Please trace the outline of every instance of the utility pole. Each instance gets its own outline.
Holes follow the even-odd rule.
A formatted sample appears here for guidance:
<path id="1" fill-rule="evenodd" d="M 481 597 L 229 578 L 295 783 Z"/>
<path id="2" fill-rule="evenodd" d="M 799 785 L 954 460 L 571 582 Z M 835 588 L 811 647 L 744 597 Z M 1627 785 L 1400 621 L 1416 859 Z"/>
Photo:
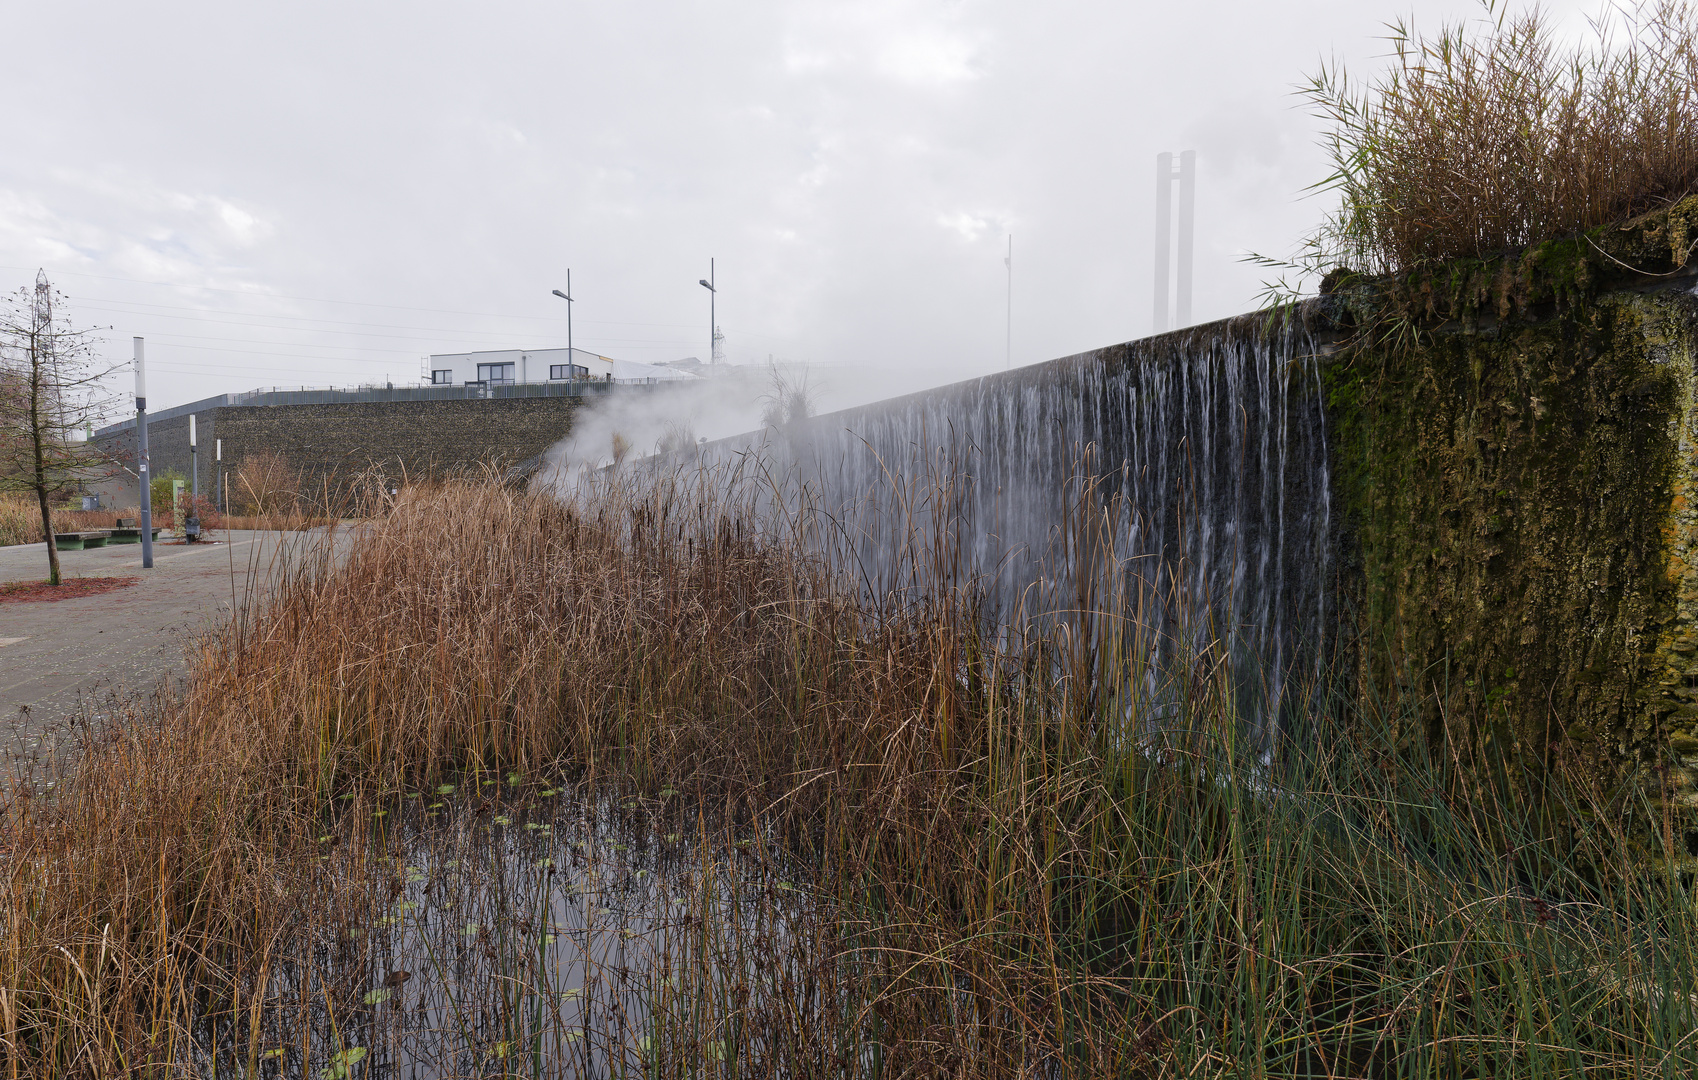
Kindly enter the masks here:
<path id="1" fill-rule="evenodd" d="M 1007 269 L 1007 285 L 1006 314 L 1007 320 L 1005 350 L 1005 370 L 1011 370 L 1012 307 L 1012 237 L 1009 233 L 1007 254 L 1004 261 Z"/>
<path id="2" fill-rule="evenodd" d="M 717 295 L 715 271 L 715 260 L 710 257 L 710 278 L 699 280 L 699 284 L 710 290 L 710 363 L 717 363 L 719 359 L 719 345 L 720 337 L 717 326 L 716 317 L 716 303 Z"/>
<path id="3" fill-rule="evenodd" d="M 143 546 L 143 568 L 153 568 L 151 517 L 151 476 L 149 466 L 146 403 L 144 338 L 138 336 L 133 338 L 135 383 L 140 487 L 140 510 L 141 542 Z"/>
<path id="4" fill-rule="evenodd" d="M 1174 169 L 1172 152 L 1163 152 L 1157 155 L 1156 172 L 1156 220 L 1154 266 L 1154 332 L 1159 334 L 1169 330 L 1169 271 L 1172 254 L 1171 232 L 1173 215 L 1172 184 L 1176 178 L 1179 182 L 1176 326 L 1189 326 L 1191 319 L 1194 219 L 1195 169 L 1196 151 L 1181 152 L 1179 167 Z"/>
<path id="5" fill-rule="evenodd" d="M 215 443 L 215 465 L 216 469 L 215 490 L 215 498 L 220 513 L 226 513 L 226 500 L 224 491 L 221 450 L 221 438 L 216 438 Z"/>

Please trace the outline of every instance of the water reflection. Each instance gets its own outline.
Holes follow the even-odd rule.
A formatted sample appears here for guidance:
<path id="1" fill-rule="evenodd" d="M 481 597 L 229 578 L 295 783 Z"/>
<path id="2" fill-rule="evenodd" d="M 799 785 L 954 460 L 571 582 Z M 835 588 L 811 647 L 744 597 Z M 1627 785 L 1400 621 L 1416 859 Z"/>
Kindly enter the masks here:
<path id="1" fill-rule="evenodd" d="M 203 1076 L 259 1075 L 341 1077 L 621 1076 L 647 1074 L 663 1059 L 684 1071 L 733 1067 L 772 1036 L 757 1018 L 771 1006 L 793 1012 L 822 1005 L 820 969 L 831 950 L 802 877 L 757 830 L 722 830 L 668 798 L 585 797 L 561 787 L 519 796 L 504 783 L 486 779 L 398 804 L 325 836 L 326 897 L 345 897 L 314 920 L 307 950 L 273 964 L 263 994 L 233 1017 L 226 1011 L 197 1032 Z M 332 886 L 358 879 L 354 904 Z M 368 847 L 351 851 L 348 838 L 362 836 Z"/>

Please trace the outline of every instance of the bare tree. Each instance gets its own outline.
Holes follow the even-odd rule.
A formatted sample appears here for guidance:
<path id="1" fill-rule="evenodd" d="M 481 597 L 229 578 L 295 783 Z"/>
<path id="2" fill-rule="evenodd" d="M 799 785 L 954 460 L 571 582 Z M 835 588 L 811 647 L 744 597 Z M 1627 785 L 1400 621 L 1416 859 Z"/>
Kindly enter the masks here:
<path id="1" fill-rule="evenodd" d="M 24 289 L 0 302 L 0 490 L 34 492 L 41 513 L 52 586 L 62 582 L 49 505 L 52 497 L 109 471 L 111 461 L 88 441 L 87 434 L 111 403 L 101 381 L 118 367 L 98 360 L 93 329 L 75 330 L 54 308 L 64 298 L 52 288 L 44 272 L 39 272 L 33 290 Z"/>

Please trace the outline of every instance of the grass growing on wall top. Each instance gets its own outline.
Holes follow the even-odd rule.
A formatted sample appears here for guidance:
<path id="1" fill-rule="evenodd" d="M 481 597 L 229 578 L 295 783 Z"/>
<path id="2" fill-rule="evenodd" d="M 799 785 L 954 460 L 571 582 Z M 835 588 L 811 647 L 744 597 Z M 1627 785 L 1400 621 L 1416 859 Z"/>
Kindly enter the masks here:
<path id="1" fill-rule="evenodd" d="M 1687 0 L 1649 0 L 1613 10 L 1594 25 L 1591 41 L 1570 48 L 1555 40 L 1549 15 L 1488 0 L 1479 21 L 1446 25 L 1430 36 L 1401 21 L 1389 26 L 1390 61 L 1387 70 L 1365 83 L 1353 82 L 1340 64 L 1320 71 L 1299 91 L 1330 129 L 1323 138 L 1334 172 L 1315 188 L 1339 192 L 1340 204 L 1292 262 L 1259 261 L 1316 276 L 1338 267 L 1373 276 L 1397 274 L 1457 259 L 1480 259 L 1583 232 L 1666 206 L 1698 190 L 1698 14 Z M 1282 298 L 1293 290 L 1281 282 L 1269 294 Z"/>

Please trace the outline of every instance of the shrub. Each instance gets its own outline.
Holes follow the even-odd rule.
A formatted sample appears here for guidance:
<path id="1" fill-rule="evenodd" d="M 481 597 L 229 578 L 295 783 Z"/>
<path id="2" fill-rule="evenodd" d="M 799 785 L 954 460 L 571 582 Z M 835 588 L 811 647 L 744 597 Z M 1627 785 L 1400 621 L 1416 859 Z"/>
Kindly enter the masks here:
<path id="1" fill-rule="evenodd" d="M 289 515 L 299 510 L 301 478 L 298 470 L 280 453 L 266 450 L 244 456 L 232 472 L 228 485 L 228 510 L 232 515 L 249 516 Z"/>
<path id="2" fill-rule="evenodd" d="M 1548 20 L 1537 8 L 1513 14 L 1492 0 L 1483 25 L 1447 25 L 1428 38 L 1401 21 L 1390 27 L 1390 70 L 1358 91 L 1341 65 L 1325 67 L 1298 91 L 1332 127 L 1324 139 L 1334 171 L 1315 188 L 1340 192 L 1342 202 L 1291 263 L 1252 259 L 1312 274 L 1340 265 L 1369 274 L 1393 273 L 1460 257 L 1480 257 L 1578 233 L 1672 203 L 1698 189 L 1698 26 L 1689 0 L 1653 0 L 1594 23 L 1591 42 L 1569 49 L 1554 43 Z"/>

